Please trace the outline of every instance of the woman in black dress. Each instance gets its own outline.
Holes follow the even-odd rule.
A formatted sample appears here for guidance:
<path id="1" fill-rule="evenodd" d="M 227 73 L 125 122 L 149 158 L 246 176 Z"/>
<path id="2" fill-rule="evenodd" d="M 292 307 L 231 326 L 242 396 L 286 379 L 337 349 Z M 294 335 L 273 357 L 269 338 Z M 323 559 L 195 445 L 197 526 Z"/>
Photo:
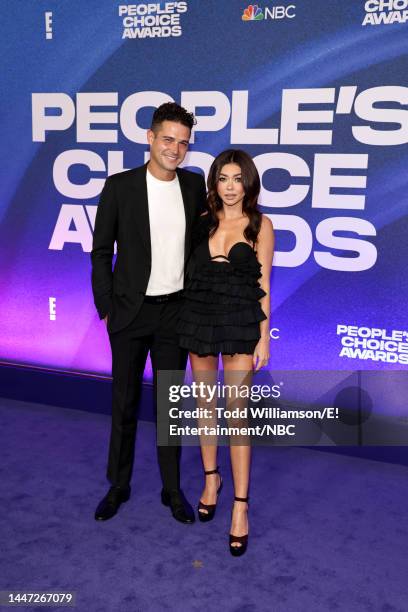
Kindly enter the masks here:
<path id="1" fill-rule="evenodd" d="M 227 150 L 218 155 L 211 166 L 208 178 L 208 211 L 200 219 L 193 254 L 188 268 L 184 305 L 179 323 L 180 345 L 189 350 L 191 364 L 195 380 L 211 384 L 216 382 L 219 353 L 222 357 L 225 385 L 250 385 L 252 372 L 267 364 L 269 357 L 270 276 L 274 243 L 272 222 L 256 208 L 260 189 L 260 179 L 256 168 L 250 156 L 241 150 Z M 241 439 L 229 441 L 235 494 L 230 535 L 230 552 L 235 556 L 240 556 L 246 551 L 248 539 L 248 522 L 247 511 L 251 447 Z M 205 476 L 205 486 L 198 507 L 198 516 L 201 521 L 209 521 L 214 517 L 218 493 L 221 489 L 222 479 L 217 466 L 217 449 L 216 440 L 201 436 L 201 450 Z M 212 403 L 212 418 L 200 420 L 200 425 L 215 425 L 214 402 Z M 199 407 L 209 408 L 208 398 L 200 398 Z M 238 397 L 232 403 L 237 406 Z"/>

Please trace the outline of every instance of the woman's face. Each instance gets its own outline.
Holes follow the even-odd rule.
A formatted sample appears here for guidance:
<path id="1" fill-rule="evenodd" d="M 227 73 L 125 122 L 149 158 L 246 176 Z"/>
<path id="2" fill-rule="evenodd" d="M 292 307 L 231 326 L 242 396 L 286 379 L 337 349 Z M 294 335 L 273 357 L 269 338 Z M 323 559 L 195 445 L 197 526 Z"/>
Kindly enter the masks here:
<path id="1" fill-rule="evenodd" d="M 217 192 L 224 205 L 230 207 L 236 206 L 242 203 L 245 194 L 241 178 L 241 167 L 234 163 L 230 163 L 223 166 L 221 170 L 217 185 Z"/>

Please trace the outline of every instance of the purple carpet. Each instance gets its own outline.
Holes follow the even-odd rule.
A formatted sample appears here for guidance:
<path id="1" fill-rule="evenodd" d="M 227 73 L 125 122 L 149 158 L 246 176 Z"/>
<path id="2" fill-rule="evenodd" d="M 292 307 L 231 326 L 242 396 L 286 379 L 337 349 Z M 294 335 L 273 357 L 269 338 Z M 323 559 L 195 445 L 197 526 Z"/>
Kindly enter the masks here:
<path id="1" fill-rule="evenodd" d="M 201 611 L 211 610 L 293 612 L 345 611 L 407 612 L 408 606 L 407 554 L 408 534 L 406 507 L 408 496 L 408 471 L 406 467 L 300 448 L 254 448 L 252 473 L 249 547 L 246 556 L 236 559 L 229 555 L 227 544 L 232 494 L 228 449 L 221 449 L 219 461 L 226 485 L 221 495 L 216 517 L 210 524 L 179 525 L 159 502 L 160 483 L 156 459 L 154 424 L 140 422 L 131 499 L 110 522 L 98 523 L 93 518 L 95 507 L 109 486 L 104 477 L 110 421 L 108 416 L 3 399 L 0 403 L 1 491 L 1 533 L 0 590 L 75 590 L 77 611 L 127 612 L 172 610 Z M 183 449 L 182 482 L 187 497 L 195 507 L 203 482 L 198 448 Z M 24 609 L 58 609 L 34 607 Z"/>

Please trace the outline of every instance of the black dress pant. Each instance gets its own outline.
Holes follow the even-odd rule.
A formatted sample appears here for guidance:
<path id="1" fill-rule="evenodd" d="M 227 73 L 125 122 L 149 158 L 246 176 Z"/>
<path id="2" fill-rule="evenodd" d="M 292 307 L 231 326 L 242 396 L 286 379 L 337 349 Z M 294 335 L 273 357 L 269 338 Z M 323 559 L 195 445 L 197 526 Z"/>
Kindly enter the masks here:
<path id="1" fill-rule="evenodd" d="M 133 322 L 126 328 L 110 335 L 112 358 L 113 393 L 112 404 L 112 422 L 107 477 L 114 486 L 127 486 L 130 482 L 133 468 L 135 443 L 142 379 L 148 353 L 150 350 L 154 383 L 154 398 L 157 395 L 157 370 L 185 370 L 188 353 L 178 346 L 178 337 L 175 331 L 181 300 L 176 300 L 161 304 L 150 304 L 145 302 Z M 163 486 L 166 490 L 180 489 L 180 446 L 157 446 L 158 460 Z"/>

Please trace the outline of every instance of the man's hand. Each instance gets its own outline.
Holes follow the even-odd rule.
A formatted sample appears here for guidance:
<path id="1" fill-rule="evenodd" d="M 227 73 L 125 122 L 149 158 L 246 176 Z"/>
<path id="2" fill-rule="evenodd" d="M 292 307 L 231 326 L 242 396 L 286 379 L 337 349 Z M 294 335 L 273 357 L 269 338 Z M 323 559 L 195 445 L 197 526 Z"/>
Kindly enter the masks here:
<path id="1" fill-rule="evenodd" d="M 104 319 L 103 319 L 106 325 L 107 328 L 108 322 L 108 315 L 106 315 Z"/>

